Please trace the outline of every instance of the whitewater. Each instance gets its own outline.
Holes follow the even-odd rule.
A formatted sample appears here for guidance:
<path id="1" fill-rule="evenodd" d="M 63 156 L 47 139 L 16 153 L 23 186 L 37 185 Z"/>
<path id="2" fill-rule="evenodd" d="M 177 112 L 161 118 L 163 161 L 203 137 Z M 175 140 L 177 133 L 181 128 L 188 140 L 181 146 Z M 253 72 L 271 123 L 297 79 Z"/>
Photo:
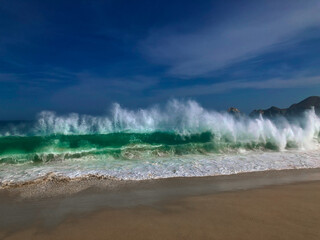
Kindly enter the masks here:
<path id="1" fill-rule="evenodd" d="M 63 177 L 76 178 L 94 175 L 126 180 L 137 180 L 176 177 L 207 176 L 221 175 L 260 171 L 305 168 L 320 168 L 320 149 L 319 145 L 320 119 L 315 113 L 314 109 L 309 110 L 299 117 L 288 119 L 281 117 L 271 120 L 261 116 L 253 118 L 205 109 L 194 101 L 184 101 L 171 100 L 164 106 L 155 106 L 147 109 L 129 110 L 123 108 L 118 104 L 114 104 L 109 114 L 105 116 L 93 116 L 76 114 L 60 115 L 46 111 L 39 114 L 36 121 L 28 122 L 4 122 L 0 124 L 0 183 L 2 187 L 9 184 L 30 181 L 52 174 Z"/>

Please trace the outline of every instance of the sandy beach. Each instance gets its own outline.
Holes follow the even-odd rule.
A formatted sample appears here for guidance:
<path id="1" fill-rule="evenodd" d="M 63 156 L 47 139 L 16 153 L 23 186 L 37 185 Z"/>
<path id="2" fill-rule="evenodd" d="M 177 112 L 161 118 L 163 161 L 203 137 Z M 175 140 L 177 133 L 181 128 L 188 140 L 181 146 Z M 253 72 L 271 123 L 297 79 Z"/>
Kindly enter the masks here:
<path id="1" fill-rule="evenodd" d="M 0 6 L 0 240 L 199 240 L 320 240 L 320 67 L 320 0 L 286 0 L 236 1 L 232 0 L 188 1 L 174 0 L 142 1 L 80 1 L 2 0 Z"/>
<path id="2" fill-rule="evenodd" d="M 298 170 L 267 172 L 215 177 L 166 179 L 151 181 L 124 183 L 115 186 L 103 180 L 92 180 L 84 182 L 65 183 L 57 183 L 48 182 L 8 189 L 1 191 L 1 209 L 2 215 L 0 223 L 1 239 L 319 239 L 320 235 L 319 225 L 320 221 L 320 169 L 311 169 L 309 170 Z M 74 184 L 82 186 L 86 185 L 90 187 L 77 193 L 63 194 L 55 191 L 56 195 L 44 195 L 55 188 L 61 188 L 61 184 L 74 188 Z M 33 194 L 21 194 L 28 192 Z"/>

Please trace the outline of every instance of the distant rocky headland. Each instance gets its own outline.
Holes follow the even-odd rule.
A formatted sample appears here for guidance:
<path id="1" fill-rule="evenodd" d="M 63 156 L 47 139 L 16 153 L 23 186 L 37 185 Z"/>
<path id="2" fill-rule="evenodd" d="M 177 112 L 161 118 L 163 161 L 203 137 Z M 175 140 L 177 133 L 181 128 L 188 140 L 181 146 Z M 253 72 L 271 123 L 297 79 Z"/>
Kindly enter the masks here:
<path id="1" fill-rule="evenodd" d="M 313 106 L 317 115 L 320 115 L 320 97 L 318 96 L 311 96 L 307 98 L 298 103 L 294 104 L 287 108 L 280 108 L 273 106 L 267 109 L 256 109 L 252 111 L 249 115 L 251 117 L 259 117 L 260 115 L 267 118 L 284 117 L 289 117 L 298 116 L 300 115 L 307 110 L 311 109 Z M 236 116 L 240 116 L 242 114 L 239 109 L 232 107 L 228 109 L 229 113 Z"/>

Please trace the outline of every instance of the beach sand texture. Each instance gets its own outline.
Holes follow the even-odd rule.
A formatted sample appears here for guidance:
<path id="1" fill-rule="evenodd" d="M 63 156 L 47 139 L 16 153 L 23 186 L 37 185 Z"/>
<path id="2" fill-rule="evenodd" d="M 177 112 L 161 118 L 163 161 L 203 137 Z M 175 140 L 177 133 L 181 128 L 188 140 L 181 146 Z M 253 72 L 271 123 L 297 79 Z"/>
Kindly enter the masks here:
<path id="1" fill-rule="evenodd" d="M 80 213 L 67 214 L 59 223 L 45 226 L 39 219 L 25 228 L 5 229 L 1 231 L 1 239 L 141 239 L 279 239 L 320 239 L 320 181 L 311 181 L 281 185 L 268 186 L 251 189 L 209 193 L 201 194 L 200 192 L 191 196 L 169 197 L 159 202 L 147 203 L 138 203 L 132 206 L 112 207 L 104 207 Z M 182 185 L 187 185 L 191 182 L 203 181 L 202 185 L 209 181 L 215 181 L 213 177 L 202 180 L 192 179 Z M 242 177 L 252 181 L 256 178 L 258 182 L 264 174 L 260 173 L 256 176 Z M 233 181 L 242 181 L 239 176 L 235 176 Z M 290 171 L 294 174 L 298 175 L 299 171 Z M 277 178 L 278 173 L 270 178 Z M 93 194 L 89 192 L 83 195 Z M 226 182 L 230 180 L 221 179 Z M 170 181 L 166 183 L 169 187 Z M 160 188 L 156 184 L 155 188 Z M 311 171 L 315 173 L 316 169 Z"/>

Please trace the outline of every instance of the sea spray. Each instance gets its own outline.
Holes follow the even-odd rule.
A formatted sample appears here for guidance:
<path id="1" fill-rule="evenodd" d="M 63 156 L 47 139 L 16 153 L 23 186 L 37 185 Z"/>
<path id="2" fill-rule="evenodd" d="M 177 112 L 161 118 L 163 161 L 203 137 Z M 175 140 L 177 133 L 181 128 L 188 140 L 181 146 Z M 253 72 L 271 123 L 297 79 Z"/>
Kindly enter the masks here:
<path id="1" fill-rule="evenodd" d="M 198 175 L 202 172 L 215 174 L 220 173 L 230 173 L 233 167 L 234 172 L 259 170 L 259 158 L 261 162 L 261 169 L 268 170 L 268 166 L 272 169 L 307 166 L 312 167 L 317 166 L 316 155 L 319 148 L 318 144 L 320 128 L 320 120 L 312 108 L 299 117 L 288 119 L 284 118 L 268 119 L 261 116 L 254 118 L 243 116 L 234 116 L 230 114 L 207 110 L 194 101 L 183 102 L 174 100 L 168 102 L 165 107 L 154 107 L 147 109 L 140 109 L 135 111 L 122 108 L 119 104 L 114 104 L 108 116 L 93 116 L 76 114 L 58 115 L 52 112 L 41 112 L 35 122 L 7 123 L 0 125 L 0 181 L 6 181 L 12 179 L 28 179 L 38 177 L 51 171 L 69 175 L 72 173 L 85 174 L 89 173 L 125 177 L 125 174 L 144 179 L 147 175 L 160 177 L 171 176 Z M 292 156 L 300 156 L 302 150 L 306 154 L 313 152 L 312 163 L 301 164 L 299 157 L 292 160 Z M 285 160 L 268 165 L 265 155 L 273 153 Z M 154 173 L 157 165 L 160 172 Z M 227 166 L 224 171 L 223 160 Z M 253 165 L 250 168 L 250 160 Z M 251 158 L 254 154 L 256 159 Z"/>
<path id="2" fill-rule="evenodd" d="M 169 102 L 163 110 L 158 107 L 133 111 L 121 108 L 119 104 L 114 104 L 110 116 L 97 116 L 81 115 L 74 113 L 67 115 L 58 115 L 53 112 L 49 112 L 45 111 L 40 113 L 36 122 L 28 127 L 22 124 L 18 125 L 11 124 L 0 132 L 3 137 L 14 136 L 39 136 L 62 135 L 83 135 L 121 133 L 143 133 L 145 134 L 157 132 L 173 133 L 181 136 L 185 136 L 210 132 L 214 137 L 213 141 L 225 141 L 242 143 L 247 142 L 265 143 L 269 142 L 275 144 L 280 150 L 284 150 L 290 143 L 294 143 L 300 148 L 307 148 L 311 147 L 317 142 L 320 126 L 320 119 L 315 113 L 313 109 L 306 111 L 304 115 L 298 118 L 288 120 L 284 118 L 279 118 L 271 120 L 261 116 L 257 118 L 241 117 L 235 117 L 230 114 L 213 111 L 209 111 L 201 107 L 197 102 L 193 101 L 182 102 L 174 100 Z"/>

